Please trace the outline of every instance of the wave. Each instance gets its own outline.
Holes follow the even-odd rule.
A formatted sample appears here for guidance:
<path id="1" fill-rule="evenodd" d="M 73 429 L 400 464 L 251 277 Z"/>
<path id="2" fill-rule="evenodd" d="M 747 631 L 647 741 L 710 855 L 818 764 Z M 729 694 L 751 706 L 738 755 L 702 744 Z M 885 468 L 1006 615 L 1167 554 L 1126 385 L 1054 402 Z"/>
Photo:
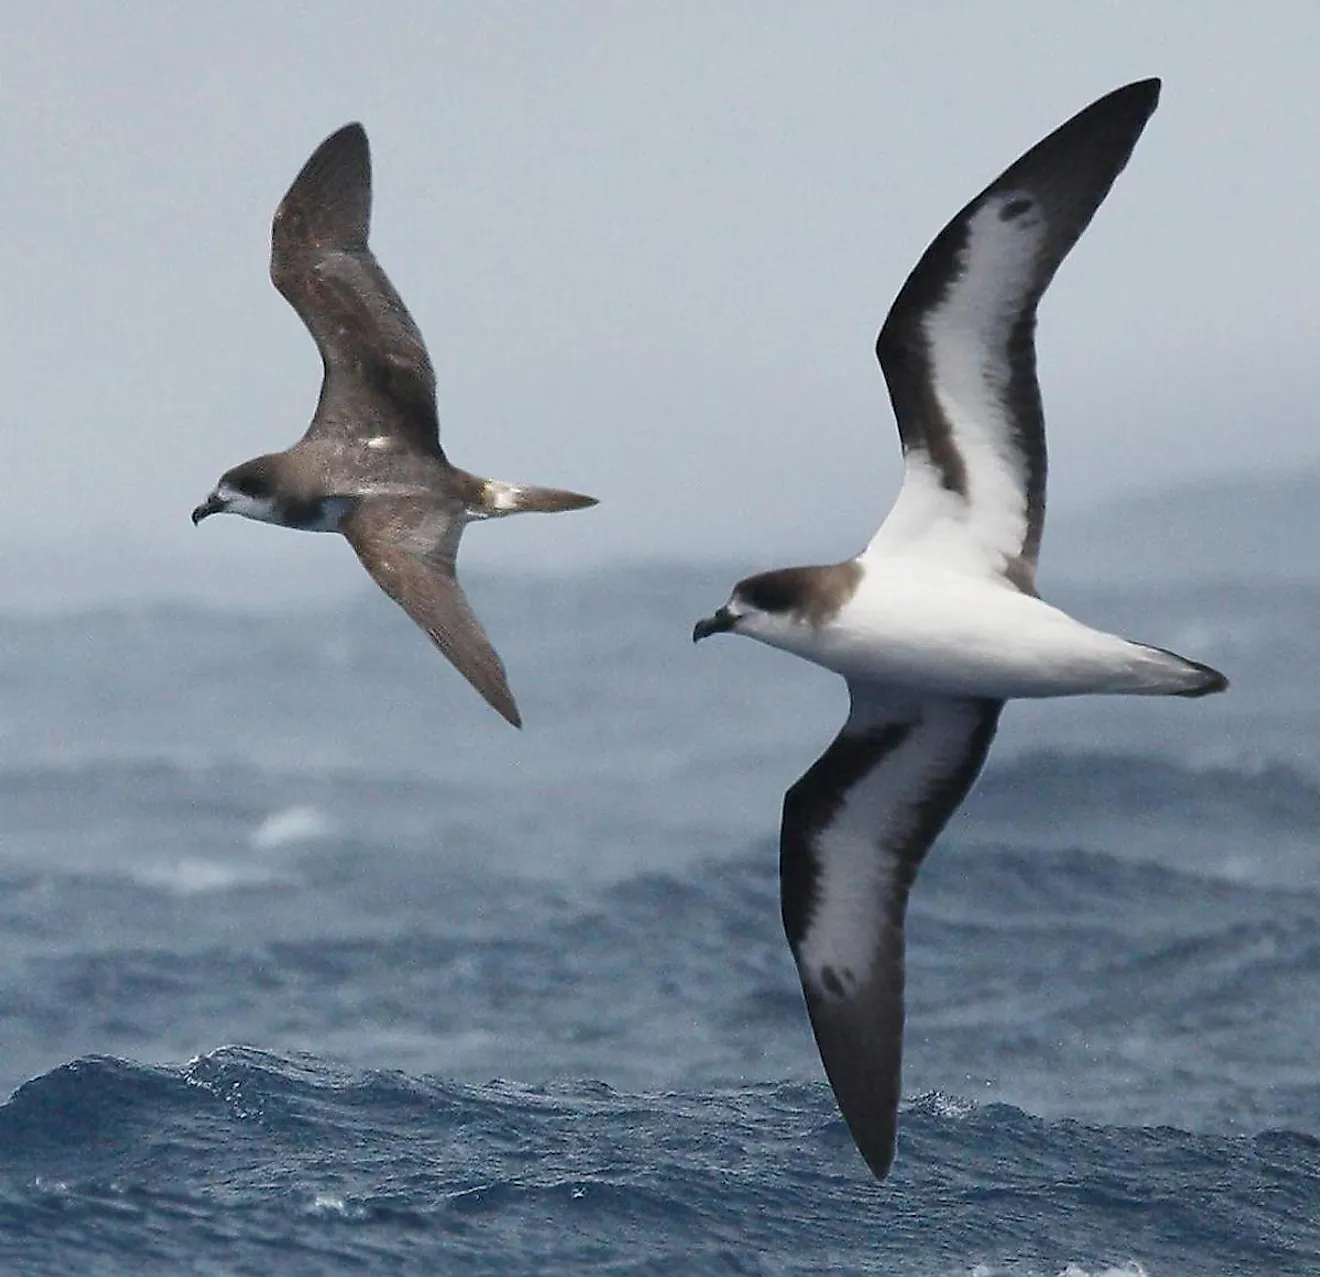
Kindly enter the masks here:
<path id="1" fill-rule="evenodd" d="M 595 1073 L 621 1085 L 650 1089 L 819 1076 L 819 1065 L 779 920 L 776 846 L 771 839 L 604 882 L 510 872 L 476 834 L 465 847 L 419 832 L 327 831 L 323 838 L 224 853 L 182 824 L 160 838 L 189 838 L 179 880 L 159 877 L 160 860 L 13 868 L 0 874 L 0 1035 L 6 1043 L 0 1086 L 89 1048 L 169 1060 L 236 1033 L 263 1044 L 472 1079 L 500 1073 L 530 1080 Z M 1284 1123 L 1311 1130 L 1320 1095 L 1311 1066 L 1320 1044 L 1310 991 L 1320 977 L 1319 892 L 1230 882 L 1214 874 L 1108 852 L 1005 844 L 968 819 L 927 858 L 910 905 L 908 1085 L 1007 1100 L 1030 1111 L 1106 1122 L 1143 1119 L 1208 1130 Z"/>
<path id="2" fill-rule="evenodd" d="M 988 767 L 954 826 L 964 837 L 1028 848 L 1083 848 L 1178 868 L 1187 873 L 1264 886 L 1320 886 L 1320 865 L 1314 854 L 1314 830 L 1320 826 L 1320 782 L 1295 767 L 1279 763 L 1231 766 L 1195 766 L 1145 754 L 1041 750 Z"/>
<path id="3" fill-rule="evenodd" d="M 1313 821 L 1320 808 L 1320 781 L 1306 770 L 1277 760 L 1201 765 L 1142 750 L 1128 751 L 1054 747 L 1023 750 L 1007 757 L 994 755 L 975 791 L 981 804 L 1044 795 L 1071 805 L 1118 800 L 1158 806 L 1193 803 L 1209 795 L 1226 793 L 1234 802 L 1253 809 L 1273 809 L 1280 820 Z M 252 784 L 305 782 L 333 787 L 349 784 L 378 786 L 394 776 L 401 788 L 437 783 L 429 771 L 364 773 L 360 766 L 329 766 L 316 759 L 279 763 L 225 759 L 212 761 L 154 755 L 101 757 L 69 755 L 6 759 L 0 767 L 0 787 L 7 798 L 44 797 L 52 787 L 66 793 L 71 785 L 120 796 L 135 789 L 226 792 Z"/>
<path id="4" fill-rule="evenodd" d="M 1045 806 L 1075 810 L 1099 806 L 1110 814 L 1158 813 L 1172 809 L 1186 815 L 1214 800 L 1215 816 L 1223 806 L 1275 825 L 1313 826 L 1320 815 L 1320 783 L 1298 768 L 1278 762 L 1233 766 L 1194 766 L 1145 752 L 1131 754 L 1089 750 L 1035 750 L 990 766 L 975 793 L 974 807 L 985 817 L 999 804 L 1012 804 L 1020 816 L 1024 807 Z"/>
<path id="5" fill-rule="evenodd" d="M 160 825 L 171 820 L 191 830 L 238 825 L 243 839 L 259 850 L 328 839 L 341 827 L 358 834 L 410 820 L 413 830 L 425 830 L 443 812 L 464 821 L 482 817 L 494 802 L 517 813 L 544 810 L 547 796 L 508 785 L 507 776 L 489 777 L 481 784 L 442 780 L 426 775 L 294 763 L 203 762 L 160 759 L 31 759 L 0 766 L 0 793 L 11 832 L 19 836 L 76 820 L 128 836 L 136 819 Z M 991 833 L 1017 845 L 1037 845 L 1047 833 L 1056 845 L 1074 831 L 1073 844 L 1103 851 L 1118 837 L 1129 853 L 1140 856 L 1143 842 L 1133 831 L 1144 826 L 1160 831 L 1155 843 L 1181 828 L 1185 840 L 1240 841 L 1248 834 L 1265 843 L 1311 836 L 1320 823 L 1320 780 L 1298 767 L 1278 762 L 1201 766 L 1146 752 L 1038 749 L 992 760 L 953 827 L 982 838 Z M 625 787 L 623 778 L 610 774 L 610 786 L 597 792 L 601 819 L 626 818 L 631 785 L 619 799 L 611 790 Z M 746 822 L 744 810 L 701 802 L 705 817 Z M 1089 835 L 1106 827 L 1117 832 L 1097 845 Z M 574 774 L 578 785 L 591 780 L 590 769 Z M 707 837 L 725 833 L 711 820 Z"/>
<path id="6" fill-rule="evenodd" d="M 1179 1273 L 1315 1271 L 1320 1225 L 1298 1206 L 1320 1192 L 1320 1140 L 1279 1130 L 1247 1138 L 1045 1121 L 1003 1104 L 979 1106 L 930 1094 L 907 1104 L 897 1173 L 883 1186 L 868 1178 L 822 1084 L 769 1084 L 705 1091 L 629 1093 L 588 1081 L 537 1087 L 350 1071 L 315 1058 L 227 1047 L 169 1069 L 109 1058 L 79 1059 L 27 1082 L 0 1111 L 0 1216 L 16 1274 L 29 1256 L 88 1272 L 115 1261 L 141 1272 L 245 1268 L 299 1272 L 374 1271 L 504 1273 L 801 1273 L 831 1270 L 898 1274 Z"/>

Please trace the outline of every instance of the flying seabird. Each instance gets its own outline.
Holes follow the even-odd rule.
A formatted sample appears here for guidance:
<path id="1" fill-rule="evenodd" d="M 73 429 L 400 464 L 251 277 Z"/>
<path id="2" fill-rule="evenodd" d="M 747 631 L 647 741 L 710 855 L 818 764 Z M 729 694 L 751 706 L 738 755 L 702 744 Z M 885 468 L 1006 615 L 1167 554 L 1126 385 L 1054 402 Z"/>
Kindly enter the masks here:
<path id="1" fill-rule="evenodd" d="M 1100 693 L 1199 696 L 1224 690 L 1225 676 L 1205 665 L 1088 627 L 1039 599 L 1034 581 L 1044 515 L 1046 451 L 1034 342 L 1037 303 L 1122 169 L 1159 98 L 1158 79 L 1124 86 L 1086 108 L 1022 156 L 954 217 L 921 257 L 890 310 L 876 347 L 896 416 L 906 471 L 896 503 L 863 553 L 845 563 L 768 571 L 739 582 L 725 606 L 695 626 L 693 641 L 724 630 L 745 635 L 838 672 L 847 680 L 852 708 L 839 736 L 784 796 L 780 842 L 782 916 L 825 1069 L 852 1135 L 876 1177 L 888 1174 L 894 1154 L 904 1012 L 904 920 L 908 895 L 924 856 L 980 772 L 1006 699 Z"/>
<path id="2" fill-rule="evenodd" d="M 230 513 L 298 529 L 343 534 L 376 584 L 404 609 L 495 710 L 516 727 L 522 723 L 501 662 L 456 580 L 455 560 L 466 523 L 523 512 L 558 512 L 593 506 L 596 499 L 568 491 L 483 479 L 451 465 L 439 443 L 434 372 L 420 332 L 368 245 L 371 198 L 370 153 L 365 129 L 353 122 L 328 137 L 308 159 L 274 214 L 270 277 L 314 337 L 325 368 L 320 399 L 302 440 L 282 452 L 261 456 L 229 470 L 192 514 L 194 524 L 215 513 Z"/>

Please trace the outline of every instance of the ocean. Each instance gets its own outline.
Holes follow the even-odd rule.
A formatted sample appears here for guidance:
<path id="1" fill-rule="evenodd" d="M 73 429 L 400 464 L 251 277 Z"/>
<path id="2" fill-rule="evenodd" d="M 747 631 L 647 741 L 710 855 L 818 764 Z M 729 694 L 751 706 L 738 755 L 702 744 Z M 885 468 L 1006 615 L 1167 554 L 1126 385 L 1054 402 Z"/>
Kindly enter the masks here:
<path id="1" fill-rule="evenodd" d="M 924 865 L 910 906 L 905 1094 L 894 1175 L 875 1183 L 854 1149 L 825 1084 L 778 917 L 776 840 L 781 796 L 839 728 L 847 700 L 841 681 L 737 638 L 691 646 L 689 633 L 752 565 L 654 565 L 535 577 L 472 576 L 470 595 L 505 658 L 528 727 L 518 734 L 489 711 L 392 604 L 368 591 L 345 605 L 269 615 L 160 604 L 0 618 L 0 1096 L 0 1274 L 899 1274 L 923 1277 L 1195 1277 L 1320 1271 L 1320 586 L 1235 582 L 1111 589 L 1058 584 L 1048 593 L 1085 619 L 1213 663 L 1234 680 L 1229 694 L 1200 701 L 1099 698 L 1009 707 L 983 779 Z"/>

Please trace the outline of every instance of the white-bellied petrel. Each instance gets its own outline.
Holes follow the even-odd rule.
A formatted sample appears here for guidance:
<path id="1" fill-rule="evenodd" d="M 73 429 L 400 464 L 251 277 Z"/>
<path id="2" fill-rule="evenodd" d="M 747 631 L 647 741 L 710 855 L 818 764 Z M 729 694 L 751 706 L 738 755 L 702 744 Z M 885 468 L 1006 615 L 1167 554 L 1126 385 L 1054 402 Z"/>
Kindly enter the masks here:
<path id="1" fill-rule="evenodd" d="M 226 512 L 297 529 L 343 533 L 376 583 L 409 614 L 493 708 L 516 727 L 522 723 L 504 668 L 456 580 L 455 557 L 467 522 L 525 512 L 556 512 L 589 507 L 596 499 L 568 491 L 482 479 L 450 464 L 439 442 L 434 373 L 421 333 L 368 246 L 371 199 L 370 153 L 365 130 L 354 122 L 325 139 L 305 164 L 274 214 L 270 277 L 315 338 L 325 369 L 317 410 L 301 441 L 284 451 L 258 457 L 228 471 L 192 516 L 195 525 L 211 514 Z"/>
<path id="2" fill-rule="evenodd" d="M 781 824 L 781 910 L 822 1060 L 850 1132 L 876 1176 L 886 1176 L 894 1155 L 904 1013 L 904 922 L 907 899 L 923 857 L 981 770 L 1006 699 L 1100 693 L 1199 696 L 1225 689 L 1224 675 L 1204 665 L 1088 627 L 1042 601 L 1033 589 L 1045 505 L 1046 449 L 1034 345 L 1036 304 L 1122 169 L 1158 100 L 1159 80 L 1122 87 L 1088 107 L 1036 145 L 959 212 L 927 249 L 899 293 L 879 335 L 877 352 L 896 415 L 906 470 L 897 502 L 864 552 L 845 563 L 768 571 L 739 582 L 726 605 L 694 627 L 694 641 L 723 630 L 743 634 L 831 669 L 846 678 L 852 702 L 848 719 L 829 748 L 786 793 Z"/>

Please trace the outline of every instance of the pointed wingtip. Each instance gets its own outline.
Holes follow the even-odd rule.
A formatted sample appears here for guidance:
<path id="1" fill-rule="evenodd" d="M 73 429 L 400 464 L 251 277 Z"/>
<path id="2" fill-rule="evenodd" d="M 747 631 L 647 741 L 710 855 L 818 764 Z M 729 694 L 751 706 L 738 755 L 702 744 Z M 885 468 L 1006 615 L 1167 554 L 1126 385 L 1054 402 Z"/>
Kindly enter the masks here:
<path id="1" fill-rule="evenodd" d="M 495 670 L 472 662 L 459 650 L 446 644 L 434 628 L 426 627 L 429 635 L 450 662 L 489 706 L 514 728 L 522 730 L 523 722 L 518 706 L 508 686 L 503 666 L 493 648 L 488 651 L 497 666 Z"/>
<path id="2" fill-rule="evenodd" d="M 1157 100 L 1162 87 L 1162 79 L 1158 77 L 1147 77 L 1121 86 L 1111 92 L 1108 96 L 1112 98 L 1123 96 L 1139 97 Z"/>
<path id="3" fill-rule="evenodd" d="M 856 1146 L 875 1179 L 882 1182 L 888 1179 L 893 1166 L 897 1146 L 893 1142 L 883 1147 L 868 1149 L 860 1144 Z"/>
<path id="4" fill-rule="evenodd" d="M 457 649 L 442 647 L 444 654 L 490 707 L 515 729 L 522 729 L 523 721 L 515 699 L 507 683 L 507 678 L 503 665 L 492 647 L 488 650 L 495 663 L 495 670 L 476 665 Z M 428 630 L 433 640 L 438 641 L 435 630 Z"/>
<path id="5" fill-rule="evenodd" d="M 310 167 L 314 161 L 324 161 L 328 159 L 369 159 L 370 148 L 366 130 L 360 122 L 354 121 L 342 126 L 328 135 L 316 148 L 305 167 Z"/>
<path id="6" fill-rule="evenodd" d="M 493 668 L 475 663 L 457 649 L 442 648 L 447 658 L 486 702 L 508 723 L 516 729 L 522 729 L 523 721 L 515 698 L 508 684 L 507 675 L 502 662 L 485 637 L 484 631 L 480 631 L 483 642 L 487 645 Z M 472 624 L 480 629 L 479 624 L 473 615 Z M 431 635 L 434 641 L 436 636 L 432 630 Z"/>
<path id="7" fill-rule="evenodd" d="M 895 1159 L 901 1083 L 901 1062 L 903 1023 L 901 957 L 896 977 L 867 981 L 843 997 L 820 991 L 799 964 L 810 1019 L 823 1064 L 842 1117 L 861 1156 L 877 1179 L 885 1180 Z"/>
<path id="8" fill-rule="evenodd" d="M 1127 90 L 1136 94 L 1141 94 L 1149 98 L 1153 104 L 1157 103 L 1162 89 L 1162 77 L 1149 77 L 1126 86 Z"/>
<path id="9" fill-rule="evenodd" d="M 1072 164 L 1092 170 L 1097 176 L 1108 173 L 1094 199 L 1097 205 L 1102 201 L 1110 186 L 1125 166 L 1143 131 L 1159 104 L 1162 82 L 1156 77 L 1124 85 L 1100 97 L 1078 111 L 1018 160 L 1002 177 L 1017 173 L 1028 180 L 1033 167 L 1029 160 L 1032 155 L 1057 157 L 1047 161 L 1047 167 Z"/>
<path id="10" fill-rule="evenodd" d="M 1122 85 L 1100 96 L 1076 112 L 1070 119 L 1075 119 L 1081 116 L 1127 112 L 1149 115 L 1158 104 L 1162 88 L 1162 80 L 1158 77 L 1151 77 Z"/>
<path id="11" fill-rule="evenodd" d="M 278 268 L 278 257 L 287 252 L 319 247 L 365 250 L 369 233 L 371 197 L 371 157 L 366 131 L 360 123 L 354 121 L 338 129 L 322 141 L 300 169 L 276 211 L 272 229 L 273 268 Z"/>
<path id="12" fill-rule="evenodd" d="M 1116 111 L 1121 107 L 1143 120 L 1149 118 L 1158 105 L 1162 88 L 1162 80 L 1156 76 L 1125 85 L 1098 99 L 1090 109 L 1104 111 Z"/>
<path id="13" fill-rule="evenodd" d="M 1163 81 L 1154 77 L 1125 84 L 1090 102 L 1029 148 L 959 211 L 929 245 L 897 296 L 876 339 L 875 351 L 889 378 L 903 373 L 909 361 L 927 358 L 921 320 L 944 299 L 951 278 L 961 271 L 968 224 L 989 196 L 1020 190 L 1040 199 L 1052 230 L 1028 297 L 1039 300 L 1058 266 L 1080 236 L 1126 164 L 1158 102 Z"/>

